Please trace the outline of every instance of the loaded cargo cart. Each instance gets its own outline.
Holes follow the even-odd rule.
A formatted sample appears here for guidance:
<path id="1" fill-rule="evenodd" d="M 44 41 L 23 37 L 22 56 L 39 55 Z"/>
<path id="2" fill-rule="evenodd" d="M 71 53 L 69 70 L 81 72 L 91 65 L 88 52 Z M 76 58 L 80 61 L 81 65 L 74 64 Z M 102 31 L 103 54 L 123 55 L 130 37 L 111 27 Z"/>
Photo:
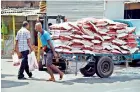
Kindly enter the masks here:
<path id="1" fill-rule="evenodd" d="M 106 19 L 97 19 L 90 17 L 92 18 L 86 18 L 79 20 L 75 22 L 66 22 L 58 24 L 53 24 L 53 25 L 49 27 L 51 34 L 55 47 L 56 52 L 59 54 L 60 58 L 64 58 L 67 62 L 71 61 L 76 62 L 76 69 L 75 73 L 77 76 L 78 69 L 77 65 L 80 60 L 79 57 L 84 57 L 87 64 L 86 66 L 80 69 L 80 72 L 85 76 L 92 76 L 96 73 L 99 77 L 104 78 L 110 77 L 113 72 L 114 68 L 114 62 L 131 62 L 132 60 L 132 53 L 134 53 L 138 51 L 136 38 L 135 39 L 135 34 L 132 33 L 135 32 L 136 27 L 127 27 L 129 26 L 123 23 L 117 22 L 116 22 Z"/>
<path id="2" fill-rule="evenodd" d="M 120 61 L 113 59 L 114 56 L 123 57 L 121 56 L 127 57 L 126 59 L 122 59 L 121 62 L 126 62 L 130 62 L 131 58 L 131 55 L 127 54 L 126 55 L 116 54 L 93 54 L 95 55 L 91 54 L 67 54 L 61 53 L 62 56 L 70 62 L 76 62 L 75 71 L 75 75 L 77 75 L 78 71 L 78 62 L 80 62 L 78 58 L 84 56 L 86 58 L 85 61 L 86 62 L 88 63 L 84 66 L 85 67 L 80 68 L 80 72 L 86 77 L 90 77 L 94 75 L 96 72 L 97 76 L 99 76 L 101 78 L 106 78 L 112 75 L 114 68 L 114 62 L 120 62 Z"/>

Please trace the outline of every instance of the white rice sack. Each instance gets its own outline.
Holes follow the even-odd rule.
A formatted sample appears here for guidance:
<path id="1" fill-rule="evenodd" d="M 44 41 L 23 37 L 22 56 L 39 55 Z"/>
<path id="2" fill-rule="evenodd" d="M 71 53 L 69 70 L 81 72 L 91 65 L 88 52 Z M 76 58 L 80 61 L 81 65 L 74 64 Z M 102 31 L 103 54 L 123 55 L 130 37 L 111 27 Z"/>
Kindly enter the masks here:
<path id="1" fill-rule="evenodd" d="M 68 36 L 72 34 L 72 31 L 68 31 L 70 32 L 60 32 L 60 35 L 63 35 Z"/>
<path id="2" fill-rule="evenodd" d="M 124 38 L 129 35 L 126 33 L 120 33 L 122 34 L 118 34 L 117 37 L 118 38 Z"/>
<path id="3" fill-rule="evenodd" d="M 123 33 L 127 33 L 127 30 L 126 29 L 123 29 L 115 31 L 119 34 Z"/>
<path id="4" fill-rule="evenodd" d="M 78 50 L 72 49 L 71 52 L 74 53 L 84 53 L 84 51 L 82 50 Z"/>
<path id="5" fill-rule="evenodd" d="M 107 45 L 112 45 L 112 43 L 110 42 L 102 42 L 102 46 Z"/>
<path id="6" fill-rule="evenodd" d="M 86 54 L 90 54 L 94 55 L 96 54 L 92 51 L 88 50 L 84 50 L 82 51 Z"/>
<path id="7" fill-rule="evenodd" d="M 80 35 L 72 35 L 74 34 L 70 35 L 72 38 L 82 39 L 84 38 Z"/>
<path id="8" fill-rule="evenodd" d="M 102 19 L 105 21 L 109 24 L 117 24 L 113 21 L 108 19 Z"/>
<path id="9" fill-rule="evenodd" d="M 98 50 L 103 50 L 103 46 L 99 45 L 95 45 L 94 44 L 93 49 Z"/>
<path id="10" fill-rule="evenodd" d="M 130 52 L 125 50 L 121 50 L 121 53 L 126 54 L 130 53 Z"/>
<path id="11" fill-rule="evenodd" d="M 98 30 L 98 33 L 102 35 L 107 35 L 107 33 L 101 30 Z"/>
<path id="12" fill-rule="evenodd" d="M 72 42 L 84 44 L 83 43 L 81 40 L 77 39 L 73 39 Z"/>
<path id="13" fill-rule="evenodd" d="M 69 40 L 73 40 L 72 39 L 70 36 L 65 35 L 60 35 L 59 37 L 60 39 L 65 41 Z"/>
<path id="14" fill-rule="evenodd" d="M 92 36 L 94 36 L 94 34 L 91 30 L 87 29 L 86 29 L 82 27 L 82 31 L 87 35 Z"/>
<path id="15" fill-rule="evenodd" d="M 65 29 L 70 30 L 71 28 L 68 24 L 68 22 L 62 22 L 64 23 L 60 23 L 59 26 L 63 27 Z"/>
<path id="16" fill-rule="evenodd" d="M 109 30 L 106 28 L 102 29 L 100 30 L 107 33 Z"/>
<path id="17" fill-rule="evenodd" d="M 57 39 L 59 40 L 53 40 L 54 46 L 54 47 L 60 45 L 67 45 L 73 43 L 70 41 L 64 41 Z"/>
<path id="18" fill-rule="evenodd" d="M 57 29 L 66 30 L 70 30 L 72 27 L 69 26 L 68 22 L 63 22 L 65 23 L 55 24 L 51 25 L 50 28 L 51 29 Z"/>
<path id="19" fill-rule="evenodd" d="M 119 47 L 115 45 L 111 45 L 112 49 L 116 49 L 120 51 L 121 51 L 120 47 Z"/>
<path id="20" fill-rule="evenodd" d="M 93 44 L 93 43 L 87 40 L 82 40 L 82 43 L 85 45 L 92 46 Z"/>
<path id="21" fill-rule="evenodd" d="M 124 45 L 120 47 L 125 50 L 129 50 L 129 47 Z"/>
<path id="22" fill-rule="evenodd" d="M 119 39 L 116 39 L 112 41 L 114 44 L 119 45 L 124 45 L 128 43 L 124 41 Z"/>
<path id="23" fill-rule="evenodd" d="M 135 47 L 137 48 L 131 48 L 130 50 L 131 55 L 132 54 L 139 50 L 139 48 Z"/>
<path id="24" fill-rule="evenodd" d="M 108 40 L 112 38 L 109 36 L 103 36 L 101 37 L 105 40 Z"/>
<path id="25" fill-rule="evenodd" d="M 121 54 L 121 52 L 117 50 L 112 50 L 111 52 L 115 54 Z"/>
<path id="26" fill-rule="evenodd" d="M 70 22 L 68 23 L 69 25 L 70 26 L 74 29 L 78 31 L 80 31 L 79 26 L 78 28 L 77 22 Z"/>
<path id="27" fill-rule="evenodd" d="M 126 28 L 127 32 L 128 33 L 133 33 L 136 29 L 136 27 L 128 27 Z"/>
<path id="28" fill-rule="evenodd" d="M 95 40 L 99 38 L 100 40 L 104 41 L 104 39 L 98 34 L 94 33 Z"/>
<path id="29" fill-rule="evenodd" d="M 94 36 L 84 35 L 82 35 L 83 38 L 93 40 L 94 38 Z"/>
<path id="30" fill-rule="evenodd" d="M 93 29 L 92 31 L 95 32 L 95 31 L 98 32 L 98 28 L 90 21 L 89 22 L 91 25 Z"/>
<path id="31" fill-rule="evenodd" d="M 71 30 L 72 34 L 81 35 L 85 34 L 83 33 L 85 32 L 81 31 L 78 30 L 73 29 Z M 71 34 L 70 33 L 70 35 L 71 35 Z"/>
<path id="32" fill-rule="evenodd" d="M 53 40 L 54 44 L 63 44 L 63 42 L 62 41 L 58 39 L 59 40 Z"/>
<path id="33" fill-rule="evenodd" d="M 59 45 L 61 44 L 57 44 L 56 43 L 55 48 L 62 48 L 71 50 L 72 48 L 70 46 L 63 44 Z"/>
<path id="34" fill-rule="evenodd" d="M 109 45 L 103 45 L 103 49 L 106 50 L 104 49 L 111 50 L 112 50 L 112 47 Z"/>
<path id="35" fill-rule="evenodd" d="M 96 22 L 96 26 L 104 26 L 108 25 L 108 22 L 106 20 L 102 19 L 98 19 L 97 24 Z"/>
<path id="36" fill-rule="evenodd" d="M 55 50 L 56 52 L 65 53 L 72 53 L 70 50 L 66 49 L 64 49 L 56 48 Z"/>
<path id="37" fill-rule="evenodd" d="M 102 42 L 98 40 L 92 40 L 92 42 L 96 44 L 97 42 L 97 44 Z"/>
<path id="38" fill-rule="evenodd" d="M 83 50 L 93 50 L 93 47 L 92 46 L 84 45 L 82 49 Z"/>

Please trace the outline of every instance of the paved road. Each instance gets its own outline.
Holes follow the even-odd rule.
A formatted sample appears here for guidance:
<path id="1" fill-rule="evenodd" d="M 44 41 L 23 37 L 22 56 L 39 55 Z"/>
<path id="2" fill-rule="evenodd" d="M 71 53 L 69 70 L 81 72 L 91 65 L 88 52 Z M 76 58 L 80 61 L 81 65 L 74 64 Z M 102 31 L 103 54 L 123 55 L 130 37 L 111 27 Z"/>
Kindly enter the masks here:
<path id="1" fill-rule="evenodd" d="M 12 66 L 12 62 L 8 62 L 12 60 L 3 60 L 1 61 L 2 65 L 2 75 L 1 73 L 2 80 L 1 78 L 2 86 L 2 92 L 34 92 L 38 91 L 45 92 L 73 92 L 71 91 L 78 92 L 85 92 L 89 91 L 100 92 L 140 92 L 140 68 L 126 68 L 128 69 L 121 67 L 115 67 L 115 70 L 112 76 L 109 78 L 102 79 L 97 77 L 96 75 L 93 77 L 87 78 L 82 76 L 79 72 L 77 76 L 76 76 L 73 74 L 67 74 L 65 75 L 63 80 L 61 81 L 58 80 L 58 76 L 56 73 L 55 75 L 57 82 L 48 82 L 45 80 L 49 77 L 48 74 L 44 71 L 33 71 L 34 77 L 33 79 L 23 80 L 17 80 L 17 73 L 18 67 L 16 67 Z"/>

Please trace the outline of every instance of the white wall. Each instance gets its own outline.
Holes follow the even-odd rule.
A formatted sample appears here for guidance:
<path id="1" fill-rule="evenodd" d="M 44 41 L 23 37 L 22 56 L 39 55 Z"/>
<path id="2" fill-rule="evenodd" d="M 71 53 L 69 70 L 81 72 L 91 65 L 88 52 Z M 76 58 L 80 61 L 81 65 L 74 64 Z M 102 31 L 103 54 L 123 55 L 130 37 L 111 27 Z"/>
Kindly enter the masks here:
<path id="1" fill-rule="evenodd" d="M 67 16 L 65 17 L 69 20 L 67 21 L 76 21 L 78 19 L 89 17 L 101 18 L 103 17 L 104 9 L 104 1 L 102 0 L 91 0 L 91 1 L 89 0 L 85 1 L 87 0 L 83 1 L 81 0 L 77 0 L 73 1 L 75 0 L 69 1 L 71 0 L 67 1 L 66 0 L 64 1 L 65 0 L 59 1 L 55 1 L 51 0 L 53 1 L 48 1 L 47 4 L 47 14 L 50 15 L 60 15 Z"/>
<path id="2" fill-rule="evenodd" d="M 124 19 L 124 1 L 122 0 L 123 1 L 120 0 L 116 1 L 118 0 L 114 1 L 110 0 L 111 1 L 106 1 L 105 4 L 105 8 L 104 17 L 110 19 Z"/>
<path id="3" fill-rule="evenodd" d="M 83 0 L 85 1 L 81 0 L 73 0 L 69 1 L 71 0 L 65 1 L 67 0 L 57 1 L 57 0 L 55 1 L 51 0 L 53 1 L 48 0 L 47 5 L 47 14 L 50 15 L 62 15 L 67 16 L 65 17 L 69 20 L 67 21 L 77 21 L 75 20 L 88 17 L 92 17 L 90 16 L 97 18 L 103 18 L 103 16 L 110 19 L 123 19 L 124 17 L 124 1 L 126 0 Z"/>

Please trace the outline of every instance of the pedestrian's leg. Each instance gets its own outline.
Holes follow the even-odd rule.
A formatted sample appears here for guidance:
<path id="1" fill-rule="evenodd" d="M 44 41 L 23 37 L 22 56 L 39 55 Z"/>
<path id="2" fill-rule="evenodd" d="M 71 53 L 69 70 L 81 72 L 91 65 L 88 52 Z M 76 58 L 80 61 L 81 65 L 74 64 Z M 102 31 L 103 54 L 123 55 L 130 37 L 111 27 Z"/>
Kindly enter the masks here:
<path id="1" fill-rule="evenodd" d="M 55 81 L 55 80 L 52 69 L 51 68 L 53 58 L 53 54 L 49 52 L 48 54 L 47 52 L 46 62 L 47 60 L 46 66 L 47 64 L 47 69 L 51 77 L 49 80 L 51 81 Z"/>
<path id="2" fill-rule="evenodd" d="M 62 79 L 64 74 L 62 74 L 64 73 L 60 71 L 56 66 L 52 64 L 53 60 L 53 54 L 51 53 L 47 53 L 48 61 L 47 59 L 47 64 L 50 65 L 50 68 L 55 71 L 59 73 L 60 75 L 60 81 Z"/>
<path id="3" fill-rule="evenodd" d="M 48 81 L 52 81 L 55 82 L 55 78 L 54 77 L 53 72 L 49 66 L 47 66 L 47 69 L 51 77 Z"/>
<path id="4" fill-rule="evenodd" d="M 25 53 L 26 56 L 25 61 L 26 59 L 25 66 L 25 70 L 27 74 L 29 77 L 30 79 L 32 77 L 32 73 L 30 72 L 29 72 L 28 59 L 29 50 L 28 49 Z"/>
<path id="5" fill-rule="evenodd" d="M 27 74 L 29 77 L 30 79 L 32 77 L 32 73 L 30 72 L 29 71 L 29 67 L 27 62 L 26 65 L 25 70 Z"/>
<path id="6" fill-rule="evenodd" d="M 23 73 L 25 69 L 25 57 L 24 52 L 21 52 L 22 56 L 22 60 L 19 70 L 18 75 L 18 79 L 20 79 L 24 78 L 24 74 Z"/>
<path id="7" fill-rule="evenodd" d="M 23 71 L 24 73 L 24 66 L 25 68 L 24 60 L 22 60 L 18 73 L 18 79 L 25 77 L 24 76 Z"/>
<path id="8" fill-rule="evenodd" d="M 60 75 L 60 80 L 62 80 L 64 74 L 59 68 L 52 64 L 50 67 L 51 69 L 59 73 Z"/>
<path id="9" fill-rule="evenodd" d="M 26 72 L 29 77 L 30 77 L 30 73 L 32 72 L 29 72 L 29 69 L 28 62 L 26 62 L 25 69 Z"/>

